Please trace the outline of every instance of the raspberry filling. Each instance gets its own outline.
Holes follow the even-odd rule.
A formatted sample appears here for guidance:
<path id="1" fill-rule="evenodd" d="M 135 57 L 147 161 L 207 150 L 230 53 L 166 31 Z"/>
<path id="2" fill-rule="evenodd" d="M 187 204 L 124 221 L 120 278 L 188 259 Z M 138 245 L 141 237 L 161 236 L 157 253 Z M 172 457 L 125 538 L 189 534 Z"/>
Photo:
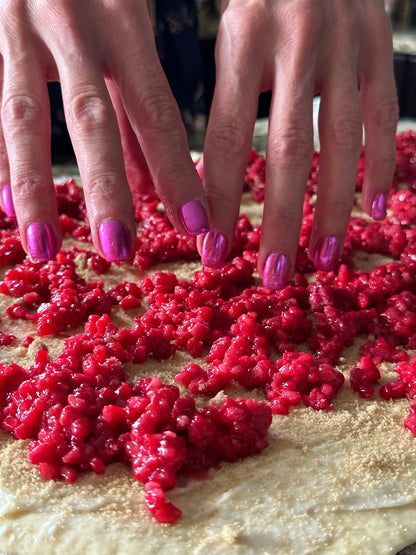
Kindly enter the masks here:
<path id="1" fill-rule="evenodd" d="M 260 226 L 253 227 L 246 215 L 240 215 L 229 259 L 223 269 L 201 269 L 189 280 L 179 280 L 174 273 L 157 271 L 137 284 L 125 281 L 108 289 L 101 278 L 112 266 L 88 248 L 73 247 L 59 253 L 54 261 L 36 264 L 27 258 L 21 247 L 15 220 L 0 212 L 0 265 L 6 268 L 0 292 L 13 299 L 2 321 L 27 320 L 34 328 L 21 342 L 22 348 L 29 348 L 36 335 L 66 337 L 61 355 L 51 359 L 45 349 L 38 350 L 34 364 L 26 369 L 16 364 L 0 364 L 0 423 L 17 438 L 30 440 L 28 457 L 46 479 L 63 479 L 71 483 L 81 471 L 105 472 L 105 466 L 117 460 L 131 465 L 134 477 L 145 485 L 145 500 L 150 512 L 160 522 L 175 522 L 181 511 L 167 500 L 166 494 L 176 483 L 180 473 L 198 472 L 257 453 L 267 446 L 267 433 L 274 415 L 289 415 L 292 406 L 302 404 L 317 410 L 334 410 L 338 391 L 347 384 L 361 397 L 370 398 L 377 393 L 384 399 L 409 398 L 411 405 L 404 425 L 416 436 L 416 357 L 410 355 L 416 348 L 416 134 L 409 132 L 397 135 L 397 165 L 388 205 L 389 217 L 380 223 L 355 217 L 351 220 L 340 267 L 337 272 L 316 272 L 308 252 L 319 172 L 319 154 L 314 155 L 308 182 L 294 279 L 283 291 L 273 292 L 257 284 L 254 276 L 260 239 Z M 198 260 L 195 239 L 175 232 L 154 194 L 135 198 L 138 229 L 134 265 L 143 270 L 162 262 Z M 86 244 L 91 240 L 82 193 L 73 180 L 56 187 L 62 233 Z M 186 352 L 196 360 L 179 369 L 173 384 L 165 384 L 158 378 L 144 378 L 133 384 L 126 370 L 126 364 L 142 364 L 146 359 L 167 360 L 178 351 Z M 245 177 L 245 186 L 255 202 L 264 200 L 265 159 L 252 150 Z M 346 375 L 335 368 L 343 352 L 358 337 L 365 338 L 358 363 Z M 357 252 L 390 256 L 393 261 L 366 272 L 355 269 L 354 256 Z M 214 396 L 232 387 L 263 392 L 263 401 Z M 110 320 L 114 307 L 137 314 L 131 329 L 119 328 Z M 76 258 L 81 254 L 97 279 L 87 281 L 77 273 Z M 379 387 L 385 361 L 394 364 L 397 380 Z M 17 337 L 0 329 L 0 346 L 14 345 Z M 365 156 L 363 148 L 357 175 L 357 191 L 362 187 Z M 307 281 L 306 271 L 315 277 Z"/>

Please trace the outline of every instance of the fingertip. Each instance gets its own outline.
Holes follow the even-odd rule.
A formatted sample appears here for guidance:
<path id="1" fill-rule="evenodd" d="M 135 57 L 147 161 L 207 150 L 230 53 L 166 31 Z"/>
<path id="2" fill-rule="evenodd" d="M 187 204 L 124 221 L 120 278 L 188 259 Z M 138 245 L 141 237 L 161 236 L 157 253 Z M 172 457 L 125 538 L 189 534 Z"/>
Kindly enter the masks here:
<path id="1" fill-rule="evenodd" d="M 341 255 L 341 250 L 343 243 L 341 236 L 328 236 L 326 237 L 321 237 L 317 242 L 315 247 L 313 256 L 315 268 L 318 270 L 327 271 L 335 270 L 339 264 Z"/>
<path id="2" fill-rule="evenodd" d="M 133 254 L 133 243 L 131 235 L 123 223 L 115 219 L 103 221 L 100 225 L 98 231 L 101 249 L 105 259 L 110 262 L 128 260 L 132 258 Z"/>
<path id="3" fill-rule="evenodd" d="M 26 242 L 28 251 L 32 259 L 36 262 L 48 261 L 54 258 L 58 251 L 58 241 L 53 231 L 49 225 L 43 222 L 39 221 L 38 222 L 34 222 L 29 225 L 26 230 Z"/>
<path id="4" fill-rule="evenodd" d="M 221 268 L 225 263 L 228 252 L 228 248 L 229 242 L 225 235 L 220 232 L 215 230 L 211 230 L 200 239 L 199 244 L 199 248 L 201 256 L 201 261 L 203 265 L 212 268 Z"/>
<path id="5" fill-rule="evenodd" d="M 204 175 L 204 162 L 203 155 L 201 155 L 201 156 L 198 160 L 195 165 L 195 167 L 199 176 L 201 180 L 202 181 L 203 181 Z"/>
<path id="6" fill-rule="evenodd" d="M 183 226 L 187 233 L 192 236 L 196 236 L 205 233 L 209 231 L 209 224 L 205 209 L 199 201 L 191 200 L 182 205 L 179 209 L 179 216 Z"/>
<path id="7" fill-rule="evenodd" d="M 11 185 L 7 184 L 5 185 L 4 185 L 1 191 L 2 205 L 7 217 L 11 218 L 16 216 L 13 200 L 12 195 Z"/>
<path id="8" fill-rule="evenodd" d="M 387 210 L 387 198 L 388 198 L 387 194 L 383 192 L 375 193 L 371 206 L 371 215 L 374 220 L 379 221 L 383 220 L 385 218 Z"/>
<path id="9" fill-rule="evenodd" d="M 279 252 L 273 252 L 268 255 L 265 261 L 262 273 L 263 285 L 270 290 L 282 290 L 288 283 L 291 271 L 291 264 L 288 256 Z"/>

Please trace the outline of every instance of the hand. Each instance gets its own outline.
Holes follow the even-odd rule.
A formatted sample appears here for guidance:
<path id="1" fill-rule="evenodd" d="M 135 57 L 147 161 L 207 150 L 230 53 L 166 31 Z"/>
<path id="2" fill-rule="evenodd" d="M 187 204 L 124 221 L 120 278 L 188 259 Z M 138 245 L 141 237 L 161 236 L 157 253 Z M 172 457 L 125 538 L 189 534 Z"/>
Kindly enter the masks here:
<path id="1" fill-rule="evenodd" d="M 173 224 L 181 231 L 194 235 L 208 230 L 206 202 L 201 184 L 189 154 L 186 135 L 179 112 L 158 59 L 151 25 L 145 0 L 103 0 L 99 2 L 76 0 L 9 0 L 0 3 L 0 78 L 3 82 L 1 104 L 0 147 L 0 183 L 3 208 L 10 215 L 15 212 L 24 249 L 36 260 L 46 260 L 54 257 L 62 242 L 51 170 L 50 145 L 50 112 L 46 81 L 61 81 L 66 120 L 76 156 L 84 189 L 93 241 L 99 253 L 109 260 L 128 259 L 133 253 L 135 230 L 131 190 L 135 192 L 148 185 L 151 174 L 157 191 Z"/>
<path id="2" fill-rule="evenodd" d="M 211 214 L 211 231 L 198 243 L 203 262 L 211 266 L 221 266 L 228 252 L 238 216 L 244 173 L 249 154 L 260 91 L 273 89 L 266 157 L 266 187 L 261 242 L 258 268 L 265 286 L 275 290 L 284 287 L 293 272 L 302 218 L 302 207 L 313 151 L 312 99 L 315 93 L 320 92 L 319 134 L 321 147 L 318 193 L 310 250 L 317 269 L 335 269 L 340 257 L 353 203 L 357 167 L 362 141 L 362 123 L 364 123 L 366 140 L 366 167 L 362 198 L 362 208 L 376 219 L 383 219 L 395 165 L 395 137 L 398 112 L 394 79 L 391 31 L 383 0 L 225 0 L 216 47 L 217 79 L 204 150 L 204 183 Z"/>

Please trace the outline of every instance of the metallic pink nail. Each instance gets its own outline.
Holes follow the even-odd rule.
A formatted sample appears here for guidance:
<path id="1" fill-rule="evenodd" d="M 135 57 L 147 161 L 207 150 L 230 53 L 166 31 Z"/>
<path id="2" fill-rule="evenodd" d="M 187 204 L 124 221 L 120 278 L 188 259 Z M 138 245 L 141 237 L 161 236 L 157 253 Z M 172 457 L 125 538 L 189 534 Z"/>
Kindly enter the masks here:
<path id="1" fill-rule="evenodd" d="M 133 251 L 131 237 L 127 230 L 121 222 L 117 220 L 108 220 L 100 224 L 99 231 L 99 235 L 101 247 L 104 255 L 107 261 L 117 261 L 130 259 L 133 255 Z"/>
<path id="2" fill-rule="evenodd" d="M 26 233 L 28 249 L 31 257 L 34 261 L 47 261 L 53 259 L 57 252 L 57 245 L 55 237 L 50 227 L 46 224 L 42 222 L 34 222 L 28 226 Z"/>
<path id="3" fill-rule="evenodd" d="M 339 263 L 341 243 L 341 237 L 329 236 L 320 239 L 316 245 L 314 263 L 317 270 L 330 271 L 335 269 Z"/>
<path id="4" fill-rule="evenodd" d="M 228 243 L 226 237 L 222 234 L 216 231 L 209 231 L 204 237 L 203 241 L 201 259 L 203 265 L 213 268 L 219 268 L 223 266 L 227 255 Z"/>
<path id="5" fill-rule="evenodd" d="M 374 198 L 372 205 L 372 218 L 379 221 L 384 219 L 386 215 L 387 203 L 387 195 L 384 193 L 377 193 Z"/>
<path id="6" fill-rule="evenodd" d="M 9 185 L 4 185 L 1 192 L 3 208 L 5 213 L 6 213 L 7 217 L 12 218 L 10 217 L 15 217 L 15 212 L 12 195 L 11 186 Z"/>
<path id="7" fill-rule="evenodd" d="M 194 236 L 207 232 L 209 230 L 209 226 L 206 214 L 204 209 L 201 204 L 197 201 L 189 201 L 181 207 L 180 212 L 180 216 L 184 227 L 189 235 Z"/>
<path id="8" fill-rule="evenodd" d="M 288 257 L 281 253 L 275 252 L 270 254 L 266 260 L 263 272 L 263 285 L 272 290 L 282 290 L 287 284 L 290 273 L 290 262 Z"/>
<path id="9" fill-rule="evenodd" d="M 201 180 L 202 182 L 203 180 L 203 168 L 204 164 L 203 163 L 203 156 L 201 156 L 197 162 L 195 166 L 198 174 Z"/>

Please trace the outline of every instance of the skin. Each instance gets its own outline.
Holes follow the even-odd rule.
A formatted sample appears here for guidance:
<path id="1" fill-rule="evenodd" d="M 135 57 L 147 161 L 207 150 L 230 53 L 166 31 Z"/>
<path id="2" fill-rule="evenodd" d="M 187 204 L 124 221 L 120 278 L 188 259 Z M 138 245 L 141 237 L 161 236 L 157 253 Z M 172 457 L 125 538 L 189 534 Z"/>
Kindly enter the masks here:
<path id="1" fill-rule="evenodd" d="M 363 209 L 371 215 L 372 202 L 377 193 L 389 193 L 395 165 L 395 137 L 398 111 L 393 71 L 393 60 L 390 24 L 382 1 L 370 0 L 228 0 L 223 3 L 223 11 L 216 47 L 217 81 L 208 127 L 204 153 L 204 185 L 208 198 L 211 216 L 211 227 L 221 232 L 230 243 L 236 222 L 244 172 L 250 149 L 259 92 L 272 89 L 273 93 L 268 132 L 265 202 L 258 270 L 263 273 L 265 261 L 270 253 L 278 252 L 287 255 L 293 271 L 302 217 L 302 207 L 313 151 L 312 101 L 314 93 L 321 93 L 319 129 L 321 147 L 320 180 L 310 250 L 312 257 L 319 239 L 331 236 L 339 237 L 342 246 L 349 221 L 353 202 L 357 165 L 362 142 L 362 122 L 366 133 L 366 168 L 362 201 Z"/>
<path id="2" fill-rule="evenodd" d="M 121 222 L 133 238 L 135 234 L 132 194 L 148 187 L 149 171 L 153 176 L 155 187 L 173 224 L 184 232 L 178 209 L 191 199 L 206 205 L 202 186 L 189 154 L 186 133 L 177 107 L 158 59 L 146 3 L 142 0 L 123 0 L 122 8 L 119 0 L 86 1 L 80 0 L 6 0 L 0 3 L 0 46 L 3 77 L 0 144 L 0 185 L 11 184 L 14 205 L 23 246 L 27 252 L 26 230 L 31 223 L 41 221 L 51 228 L 59 246 L 61 237 L 51 170 L 50 147 L 50 113 L 46 81 L 61 81 L 66 119 L 82 179 L 94 244 L 102 255 L 98 230 L 101 223 L 111 219 Z"/>
<path id="3" fill-rule="evenodd" d="M 238 215 L 244 172 L 249 154 L 259 91 L 273 90 L 269 126 L 265 202 L 258 270 L 262 276 L 266 259 L 272 252 L 286 255 L 292 274 L 302 218 L 302 206 L 313 149 L 312 100 L 314 93 L 321 93 L 319 128 L 321 147 L 320 181 L 310 250 L 312 257 L 319 239 L 337 236 L 342 247 L 352 207 L 357 166 L 362 140 L 362 123 L 365 127 L 367 160 L 362 202 L 364 210 L 370 214 L 376 193 L 388 193 L 395 164 L 395 136 L 398 113 L 393 71 L 390 23 L 380 0 L 224 0 L 216 48 L 217 79 L 204 150 L 204 181 L 202 186 L 189 155 L 185 130 L 157 56 L 145 0 L 90 0 L 3 0 L 0 4 L 0 76 L 2 80 L 0 143 L 0 187 L 10 183 L 23 246 L 27 251 L 26 230 L 32 222 L 42 221 L 50 226 L 59 246 L 61 239 L 51 170 L 50 149 L 50 118 L 46 82 L 53 79 L 61 82 L 66 118 L 82 178 L 94 244 L 102 255 L 98 230 L 102 221 L 119 220 L 134 238 L 132 195 L 148 189 L 150 174 L 172 224 L 184 232 L 178 209 L 190 200 L 197 200 L 209 216 L 210 226 L 231 243 Z M 197 243 L 202 251 L 203 237 Z"/>

